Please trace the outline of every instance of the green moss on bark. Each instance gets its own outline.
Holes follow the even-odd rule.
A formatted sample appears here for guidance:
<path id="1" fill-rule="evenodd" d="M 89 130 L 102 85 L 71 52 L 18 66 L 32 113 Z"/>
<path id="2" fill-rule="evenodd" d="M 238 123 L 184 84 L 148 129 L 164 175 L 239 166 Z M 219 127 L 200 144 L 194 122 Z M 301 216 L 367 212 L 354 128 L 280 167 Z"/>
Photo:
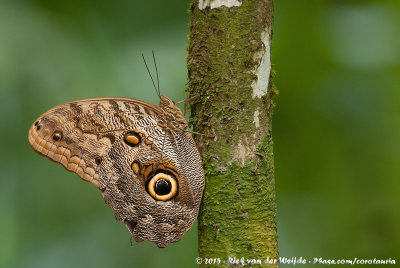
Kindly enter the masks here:
<path id="1" fill-rule="evenodd" d="M 216 167 L 214 161 L 207 158 L 204 162 L 206 167 L 206 188 L 204 195 L 199 217 L 200 245 L 200 257 L 240 257 L 260 259 L 277 257 L 276 228 L 276 213 L 274 187 L 273 164 L 272 144 L 270 136 L 266 135 L 259 145 L 258 160 L 247 161 L 243 167 L 236 162 L 226 165 L 226 170 L 220 172 Z"/>
<path id="2" fill-rule="evenodd" d="M 194 0 L 190 9 L 191 15 L 189 53 L 187 60 L 189 81 L 189 91 L 191 96 L 200 95 L 191 105 L 191 123 L 196 131 L 208 135 L 195 137 L 203 159 L 206 176 L 206 186 L 199 216 L 199 255 L 204 258 L 220 258 L 227 261 L 229 257 L 256 259 L 277 258 L 276 214 L 273 159 L 271 131 L 271 119 L 273 107 L 272 97 L 277 93 L 270 79 L 268 93 L 260 98 L 252 98 L 253 83 L 257 78 L 255 72 L 261 61 L 259 54 L 265 48 L 260 34 L 267 29 L 271 37 L 272 9 L 272 0 L 258 1 L 254 0 L 244 1 L 240 7 L 198 10 L 198 0 Z M 255 111 L 260 124 L 254 123 Z"/>

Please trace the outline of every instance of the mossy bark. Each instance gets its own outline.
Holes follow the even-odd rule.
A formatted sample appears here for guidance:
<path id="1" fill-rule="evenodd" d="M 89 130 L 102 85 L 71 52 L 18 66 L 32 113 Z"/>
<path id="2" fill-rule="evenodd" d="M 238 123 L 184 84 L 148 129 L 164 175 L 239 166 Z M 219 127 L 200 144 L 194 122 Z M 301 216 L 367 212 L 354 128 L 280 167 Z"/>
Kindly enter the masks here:
<path id="1" fill-rule="evenodd" d="M 204 265 L 204 258 L 220 258 L 220 265 L 230 266 L 228 257 L 262 260 L 264 267 L 277 267 L 278 264 L 264 264 L 264 259 L 278 259 L 274 173 L 271 128 L 272 111 L 274 106 L 272 98 L 276 93 L 271 81 L 273 75 L 269 73 L 268 91 L 266 87 L 261 95 L 254 94 L 256 81 L 261 79 L 257 70 L 268 52 L 263 36 L 267 36 L 268 47 L 272 33 L 272 0 L 242 0 L 240 6 L 199 9 L 199 0 L 194 0 L 190 8 L 191 15 L 189 53 L 187 60 L 190 96 L 200 95 L 192 101 L 190 122 L 195 131 L 203 134 L 195 137 L 202 156 L 206 178 L 206 184 L 199 216 L 199 253 Z"/>

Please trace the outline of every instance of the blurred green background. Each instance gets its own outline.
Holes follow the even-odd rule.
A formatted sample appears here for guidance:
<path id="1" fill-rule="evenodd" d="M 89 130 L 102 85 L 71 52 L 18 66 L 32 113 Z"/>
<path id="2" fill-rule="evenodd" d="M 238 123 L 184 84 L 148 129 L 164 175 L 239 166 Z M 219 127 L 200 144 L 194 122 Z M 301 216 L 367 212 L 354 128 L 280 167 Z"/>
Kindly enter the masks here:
<path id="1" fill-rule="evenodd" d="M 99 191 L 62 167 L 40 156 L 30 149 L 27 137 L 28 127 L 43 112 L 66 101 L 97 96 L 126 96 L 159 103 L 141 59 L 141 52 L 150 57 L 152 48 L 156 53 L 162 92 L 175 100 L 185 99 L 188 20 L 187 10 L 190 1 L 114 1 L 40 0 L 24 1 L 0 0 L 0 133 L 1 137 L 0 190 L 0 267 L 196 267 L 197 247 L 197 225 L 180 241 L 162 250 L 147 242 L 130 244 L 129 233 L 125 226 L 115 220 L 111 209 L 106 206 Z M 364 1 L 276 0 L 272 58 L 277 75 L 275 82 L 280 92 L 274 116 L 274 129 L 279 245 L 280 255 L 285 257 L 364 258 L 400 259 L 400 141 L 400 1 Z"/>

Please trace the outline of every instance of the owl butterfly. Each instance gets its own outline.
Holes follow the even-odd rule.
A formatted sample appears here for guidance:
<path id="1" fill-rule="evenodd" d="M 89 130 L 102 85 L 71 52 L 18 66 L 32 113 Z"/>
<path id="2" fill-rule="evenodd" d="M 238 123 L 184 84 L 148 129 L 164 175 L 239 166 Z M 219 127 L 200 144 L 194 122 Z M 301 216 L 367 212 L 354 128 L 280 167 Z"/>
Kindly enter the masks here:
<path id="1" fill-rule="evenodd" d="M 125 224 L 136 241 L 151 241 L 159 247 L 165 247 L 170 243 L 179 241 L 190 228 L 197 217 L 205 181 L 199 153 L 190 132 L 187 131 L 187 123 L 182 112 L 169 98 L 160 95 L 160 102 L 158 106 L 140 100 L 128 98 L 98 98 L 79 100 L 59 105 L 40 116 L 29 129 L 29 141 L 34 150 L 52 160 L 61 164 L 68 170 L 77 174 L 84 180 L 90 182 L 100 190 L 107 205 L 111 207 L 117 220 Z"/>

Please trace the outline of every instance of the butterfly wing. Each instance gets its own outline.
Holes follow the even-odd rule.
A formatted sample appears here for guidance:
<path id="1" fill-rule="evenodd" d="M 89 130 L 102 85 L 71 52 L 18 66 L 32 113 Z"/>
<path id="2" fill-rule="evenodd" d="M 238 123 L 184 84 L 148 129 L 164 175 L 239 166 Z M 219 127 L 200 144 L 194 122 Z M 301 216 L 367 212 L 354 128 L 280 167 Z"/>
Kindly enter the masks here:
<path id="1" fill-rule="evenodd" d="M 31 127 L 29 131 L 29 140 L 33 149 L 43 155 L 56 162 L 60 163 L 68 170 L 78 174 L 81 178 L 94 184 L 97 187 L 101 189 L 99 173 L 99 164 L 108 153 L 114 144 L 117 136 L 123 131 L 130 127 L 133 121 L 140 121 L 146 118 L 157 117 L 157 106 L 147 103 L 131 99 L 97 98 L 77 101 L 63 104 L 56 107 L 43 114 Z M 124 103 L 130 103 L 126 105 L 125 110 L 120 110 L 119 107 L 123 107 Z"/>
<path id="2" fill-rule="evenodd" d="M 204 184 L 204 175 L 199 154 L 192 138 L 187 132 L 176 132 L 166 128 L 163 119 L 163 111 L 157 106 L 139 100 L 124 98 L 98 98 L 66 103 L 52 109 L 41 116 L 29 129 L 29 140 L 34 150 L 54 161 L 60 163 L 68 170 L 76 173 L 85 180 L 90 182 L 100 189 L 107 204 L 112 208 L 117 219 L 125 224 L 137 241 L 151 241 L 160 247 L 164 247 L 170 243 L 178 241 L 190 228 L 197 216 Z M 164 193 L 169 189 L 175 189 L 174 195 Z"/>

